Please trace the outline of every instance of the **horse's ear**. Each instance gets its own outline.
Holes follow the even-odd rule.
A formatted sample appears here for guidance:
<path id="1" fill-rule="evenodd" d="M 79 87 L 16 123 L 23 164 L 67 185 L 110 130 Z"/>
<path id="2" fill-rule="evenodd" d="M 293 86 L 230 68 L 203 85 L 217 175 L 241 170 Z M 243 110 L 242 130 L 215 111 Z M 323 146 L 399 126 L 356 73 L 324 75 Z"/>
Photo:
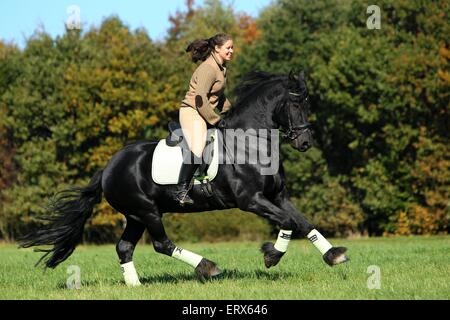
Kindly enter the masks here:
<path id="1" fill-rule="evenodd" d="M 289 72 L 288 79 L 293 81 L 297 80 L 295 78 L 295 72 L 296 71 L 292 70 Z"/>
<path id="2" fill-rule="evenodd" d="M 296 82 L 300 79 L 297 79 L 296 75 L 298 73 L 294 70 L 291 70 L 288 77 L 290 81 L 295 82 Z"/>
<path id="3" fill-rule="evenodd" d="M 299 80 L 304 82 L 305 80 L 304 71 L 302 70 L 299 75 Z"/>

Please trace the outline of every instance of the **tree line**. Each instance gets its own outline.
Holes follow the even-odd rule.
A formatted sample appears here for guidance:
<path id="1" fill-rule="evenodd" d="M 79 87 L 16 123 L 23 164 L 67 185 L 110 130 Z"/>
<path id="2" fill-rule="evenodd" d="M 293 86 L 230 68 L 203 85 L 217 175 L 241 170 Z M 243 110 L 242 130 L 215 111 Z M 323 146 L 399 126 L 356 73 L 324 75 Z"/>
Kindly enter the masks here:
<path id="1" fill-rule="evenodd" d="M 45 205 L 55 192 L 69 186 L 86 184 L 95 171 L 105 166 L 110 157 L 131 140 L 164 138 L 168 121 L 178 118 L 178 109 L 195 66 L 184 51 L 190 41 L 224 31 L 234 37 L 236 58 L 229 66 L 227 96 L 233 101 L 233 88 L 248 71 L 257 70 L 286 74 L 291 70 L 304 70 L 310 91 L 311 109 L 310 119 L 315 131 L 315 147 L 302 155 L 284 143 L 282 150 L 291 197 L 308 219 L 328 236 L 449 233 L 449 119 L 448 114 L 450 86 L 449 3 L 445 1 L 379 1 L 381 16 L 380 29 L 367 29 L 367 3 L 356 1 L 340 1 L 276 0 L 254 18 L 216 0 L 208 0 L 200 7 L 194 8 L 194 0 L 188 0 L 184 9 L 169 17 L 171 25 L 164 40 L 153 41 L 144 29 L 131 30 L 117 15 L 107 18 L 99 26 L 86 30 L 69 30 L 54 39 L 44 32 L 37 32 L 27 40 L 25 48 L 20 50 L 13 44 L 0 42 L 0 200 L 0 237 L 9 241 L 40 225 L 39 217 L 46 213 Z M 253 239 L 268 236 L 273 230 L 262 220 L 238 209 L 219 213 L 183 215 L 172 214 L 165 218 L 169 234 L 175 240 Z M 123 228 L 123 217 L 103 201 L 88 224 L 85 235 L 86 241 L 105 242 L 114 240 Z"/>

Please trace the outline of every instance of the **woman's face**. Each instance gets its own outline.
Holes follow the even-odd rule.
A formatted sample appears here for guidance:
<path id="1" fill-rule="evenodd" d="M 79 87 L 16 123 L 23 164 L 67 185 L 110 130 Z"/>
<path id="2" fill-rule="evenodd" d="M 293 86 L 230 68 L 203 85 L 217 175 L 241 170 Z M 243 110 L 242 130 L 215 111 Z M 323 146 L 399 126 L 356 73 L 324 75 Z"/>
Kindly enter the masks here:
<path id="1" fill-rule="evenodd" d="M 223 62 L 232 60 L 233 54 L 233 41 L 231 40 L 227 40 L 220 48 L 219 46 L 215 46 L 215 50 L 218 55 L 223 61 Z"/>

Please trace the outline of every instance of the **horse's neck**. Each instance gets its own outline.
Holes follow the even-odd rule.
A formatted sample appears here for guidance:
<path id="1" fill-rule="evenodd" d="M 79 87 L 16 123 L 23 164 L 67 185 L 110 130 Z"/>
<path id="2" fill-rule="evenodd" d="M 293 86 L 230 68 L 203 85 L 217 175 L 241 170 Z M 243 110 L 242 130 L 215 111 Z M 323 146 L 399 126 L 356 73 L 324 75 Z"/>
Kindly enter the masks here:
<path id="1" fill-rule="evenodd" d="M 268 104 L 266 105 L 261 105 L 256 108 L 252 108 L 252 105 L 244 106 L 240 106 L 239 109 L 232 113 L 227 117 L 224 118 L 226 125 L 227 129 L 239 129 L 246 130 L 253 129 L 257 130 L 264 129 L 269 130 L 278 128 L 278 125 L 274 122 L 273 118 L 274 106 Z"/>
<path id="2" fill-rule="evenodd" d="M 278 130 L 272 119 L 272 112 L 267 114 L 267 118 L 249 117 L 247 109 L 245 113 L 235 114 L 227 120 L 225 118 L 226 126 L 225 130 L 221 130 L 223 147 L 222 151 L 227 163 L 238 164 L 248 168 L 248 170 L 259 170 L 258 172 L 266 174 L 274 175 L 278 173 L 279 163 L 279 154 L 280 138 Z"/>
<path id="3" fill-rule="evenodd" d="M 273 119 L 273 113 L 275 109 L 275 105 L 260 105 L 256 108 L 252 109 L 252 105 L 246 106 L 240 106 L 240 108 L 228 116 L 224 118 L 226 124 L 225 131 L 221 131 L 225 138 L 233 141 L 236 137 L 241 141 L 245 141 L 246 137 L 250 138 L 252 137 L 258 140 L 248 140 L 254 142 L 262 142 L 269 143 L 274 142 L 278 145 L 279 141 L 279 137 L 278 124 L 275 123 Z"/>

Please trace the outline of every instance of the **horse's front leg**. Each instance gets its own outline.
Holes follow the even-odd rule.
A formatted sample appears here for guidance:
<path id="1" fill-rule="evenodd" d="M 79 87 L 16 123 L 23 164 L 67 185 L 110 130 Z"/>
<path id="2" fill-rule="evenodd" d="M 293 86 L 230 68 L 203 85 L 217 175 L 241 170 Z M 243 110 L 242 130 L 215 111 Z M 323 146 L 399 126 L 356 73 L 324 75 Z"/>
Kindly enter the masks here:
<path id="1" fill-rule="evenodd" d="M 252 197 L 251 201 L 241 208 L 242 210 L 249 211 L 269 220 L 271 224 L 275 225 L 281 229 L 275 244 L 268 242 L 262 245 L 261 250 L 264 255 L 264 263 L 267 268 L 277 265 L 287 250 L 293 231 L 298 231 L 302 233 L 306 233 L 313 229 L 313 226 L 308 223 L 302 216 L 295 216 L 290 210 L 286 210 L 278 205 L 269 200 L 260 191 Z"/>
<path id="2" fill-rule="evenodd" d="M 282 196 L 277 198 L 273 203 L 261 194 L 263 193 L 257 193 L 248 207 L 247 210 L 266 218 L 273 223 L 280 227 L 280 231 L 275 245 L 268 243 L 263 244 L 261 249 L 264 254 L 265 265 L 269 268 L 276 265 L 287 250 L 290 239 L 293 232 L 297 232 L 301 235 L 307 237 L 321 253 L 325 262 L 331 266 L 348 261 L 348 259 L 345 255 L 346 248 L 340 247 L 335 248 L 311 225 L 287 198 Z"/>
<path id="3" fill-rule="evenodd" d="M 322 255 L 325 262 L 331 266 L 349 261 L 349 258 L 345 254 L 348 248 L 342 247 L 333 247 L 327 239 L 307 221 L 290 200 L 286 191 L 285 190 L 273 201 L 277 206 L 286 211 L 294 214 L 294 217 L 298 219 L 297 223 L 301 226 L 298 230 L 300 231 L 300 235 L 307 238 L 319 251 Z"/>

